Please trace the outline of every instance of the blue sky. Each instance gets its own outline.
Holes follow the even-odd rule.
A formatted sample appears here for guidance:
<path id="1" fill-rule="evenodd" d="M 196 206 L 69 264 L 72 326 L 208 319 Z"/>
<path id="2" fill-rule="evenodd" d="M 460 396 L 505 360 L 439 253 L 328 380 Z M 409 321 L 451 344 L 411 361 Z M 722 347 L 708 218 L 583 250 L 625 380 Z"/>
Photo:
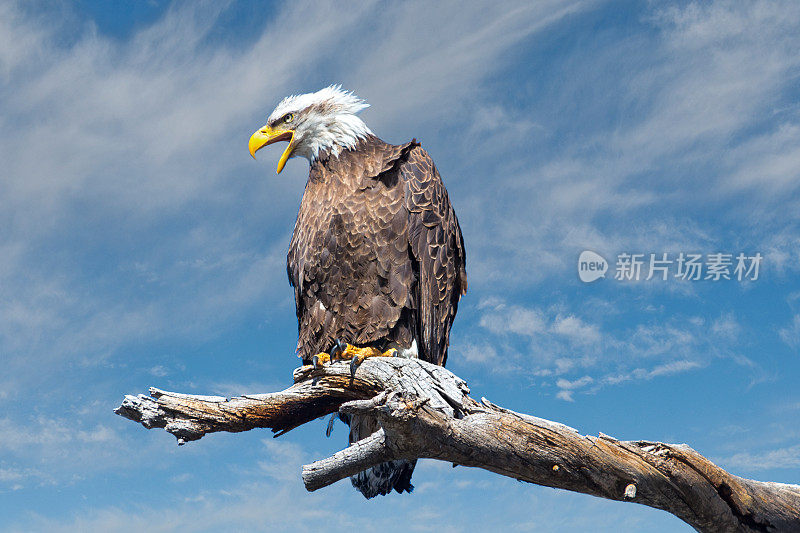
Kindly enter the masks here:
<path id="1" fill-rule="evenodd" d="M 285 254 L 307 173 L 305 160 L 292 160 L 279 177 L 273 173 L 281 150 L 263 150 L 255 162 L 247 155 L 247 140 L 283 96 L 340 82 L 373 105 L 361 115 L 375 132 L 389 143 L 420 139 L 445 179 L 466 239 L 470 289 L 458 311 L 448 366 L 492 402 L 571 425 L 585 433 L 687 443 L 734 474 L 794 484 L 800 477 L 800 219 L 800 54 L 800 6 L 794 2 L 524 2 L 488 8 L 478 3 L 245 4 L 137 2 L 4 2 L 0 4 L 0 373 L 0 527 L 9 531 L 334 530 L 370 529 L 458 531 L 503 526 L 516 531 L 689 531 L 683 523 L 660 511 L 520 483 L 487 473 L 424 460 L 415 471 L 415 494 L 366 501 L 344 481 L 311 495 L 301 487 L 300 466 L 343 447 L 347 437 L 342 425 L 326 440 L 323 420 L 273 440 L 269 431 L 213 435 L 180 448 L 166 432 L 147 431 L 111 413 L 124 395 L 158 387 L 182 392 L 231 395 L 283 389 L 290 381 L 297 331 L 285 270 Z M 582 250 L 596 251 L 613 264 L 620 253 L 761 253 L 764 258 L 756 281 L 616 281 L 611 275 L 588 285 L 577 277 L 577 258 Z"/>

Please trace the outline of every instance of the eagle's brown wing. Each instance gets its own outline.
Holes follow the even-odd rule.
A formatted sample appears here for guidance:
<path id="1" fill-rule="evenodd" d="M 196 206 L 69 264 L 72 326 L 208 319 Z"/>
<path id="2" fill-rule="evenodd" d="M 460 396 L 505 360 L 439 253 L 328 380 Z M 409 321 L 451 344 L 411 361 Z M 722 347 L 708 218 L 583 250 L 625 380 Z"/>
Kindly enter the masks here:
<path id="1" fill-rule="evenodd" d="M 442 366 L 446 362 L 450 329 L 457 310 L 459 299 L 467 291 L 466 259 L 461 230 L 444 185 L 432 160 L 425 150 L 416 144 L 409 152 L 406 160 L 400 165 L 401 175 L 405 185 L 405 205 L 409 214 L 408 233 L 411 254 L 417 263 L 418 273 L 414 302 L 418 323 L 419 340 L 419 358 Z"/>

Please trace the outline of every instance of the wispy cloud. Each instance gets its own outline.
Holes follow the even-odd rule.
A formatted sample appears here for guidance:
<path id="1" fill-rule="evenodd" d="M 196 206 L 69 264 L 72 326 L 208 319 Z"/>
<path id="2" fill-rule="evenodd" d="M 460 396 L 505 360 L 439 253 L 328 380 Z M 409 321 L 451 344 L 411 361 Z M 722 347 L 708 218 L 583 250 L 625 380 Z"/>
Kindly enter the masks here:
<path id="1" fill-rule="evenodd" d="M 604 384 L 615 385 L 634 380 L 649 380 L 658 377 L 667 376 L 685 372 L 705 366 L 700 361 L 681 360 L 677 360 L 666 363 L 657 365 L 649 370 L 644 368 L 636 368 L 629 372 L 625 373 L 608 375 L 604 376 L 602 380 Z"/>
<path id="2" fill-rule="evenodd" d="M 524 336 L 532 337 L 544 331 L 546 326 L 544 316 L 539 310 L 526 308 L 519 306 L 507 306 L 503 303 L 499 303 L 489 312 L 484 313 L 481 317 L 480 322 L 480 326 L 496 334 L 509 332 Z"/>
<path id="3" fill-rule="evenodd" d="M 759 453 L 749 452 L 738 453 L 725 458 L 718 459 L 718 462 L 727 467 L 740 469 L 746 471 L 755 471 L 779 468 L 796 468 L 800 466 L 800 445 L 796 445 L 765 451 Z"/>
<path id="4" fill-rule="evenodd" d="M 499 298 L 486 298 L 479 306 L 481 313 L 477 323 L 489 336 L 472 335 L 473 339 L 481 338 L 480 342 L 456 341 L 452 352 L 459 354 L 454 364 L 460 365 L 463 354 L 466 364 L 488 365 L 495 371 L 505 370 L 534 376 L 546 382 L 552 381 L 557 389 L 556 398 L 573 402 L 577 391 L 596 393 L 602 387 L 619 385 L 635 381 L 645 381 L 693 371 L 707 367 L 714 358 L 726 357 L 741 365 L 752 367 L 756 364 L 740 356 L 737 344 L 742 327 L 733 313 L 727 312 L 708 322 L 695 316 L 678 316 L 662 319 L 665 310 L 653 310 L 654 319 L 621 327 L 616 314 L 593 313 L 601 320 L 590 321 L 574 313 L 565 312 L 565 305 L 553 305 L 547 309 L 508 304 Z M 595 301 L 590 308 L 603 309 L 608 307 Z"/>
<path id="5" fill-rule="evenodd" d="M 256 479 L 231 486 L 200 488 L 182 486 L 182 497 L 155 505 L 129 507 L 118 505 L 95 506 L 57 520 L 37 512 L 30 513 L 22 520 L 6 525 L 7 531 L 119 531 L 210 531 L 217 530 L 326 531 L 379 530 L 388 532 L 415 531 L 459 532 L 479 522 L 492 528 L 525 530 L 554 523 L 567 530 L 618 531 L 620 524 L 636 529 L 665 522 L 674 525 L 678 522 L 667 515 L 644 507 L 631 509 L 617 503 L 534 486 L 522 486 L 514 480 L 474 469 L 454 468 L 449 464 L 423 459 L 417 466 L 415 494 L 424 499 L 395 495 L 386 496 L 379 503 L 363 500 L 345 480 L 316 493 L 306 493 L 296 475 L 292 482 Z M 487 513 L 484 506 L 473 504 L 469 497 L 477 491 L 492 493 L 491 501 L 495 512 Z M 564 508 L 575 509 L 565 517 L 558 518 Z M 535 518 L 531 520 L 530 508 L 538 509 Z M 349 513 L 340 512 L 344 508 L 351 509 Z"/>
<path id="6" fill-rule="evenodd" d="M 732 341 L 736 340 L 742 328 L 740 324 L 736 320 L 732 312 L 729 312 L 718 318 L 712 323 L 711 330 L 712 333 L 718 336 Z"/>
<path id="7" fill-rule="evenodd" d="M 800 315 L 794 315 L 791 322 L 786 326 L 779 329 L 780 338 L 788 345 L 793 348 L 800 346 Z"/>
<path id="8" fill-rule="evenodd" d="M 580 378 L 572 381 L 562 378 L 561 378 L 556 381 L 556 385 L 560 390 L 557 392 L 556 397 L 562 400 L 572 402 L 574 401 L 573 395 L 573 391 L 585 387 L 594 382 L 594 379 L 589 376 L 584 376 Z"/>
<path id="9" fill-rule="evenodd" d="M 307 457 L 300 446 L 291 442 L 272 439 L 265 439 L 261 441 L 268 457 L 258 462 L 259 468 L 269 476 L 279 481 L 290 482 L 295 482 L 298 477 L 301 465 L 307 461 Z"/>
<path id="10" fill-rule="evenodd" d="M 512 165 L 498 170 L 493 158 L 491 186 L 501 198 L 502 215 L 477 198 L 467 206 L 471 220 L 485 231 L 473 233 L 472 248 L 479 247 L 472 268 L 481 279 L 510 286 L 536 285 L 571 268 L 573 259 L 582 248 L 609 254 L 632 250 L 648 252 L 700 250 L 743 238 L 752 248 L 770 249 L 774 234 L 784 232 L 798 205 L 797 155 L 800 151 L 798 109 L 792 97 L 794 81 L 800 73 L 800 60 L 794 51 L 800 43 L 797 5 L 790 2 L 717 2 L 666 7 L 644 20 L 657 32 L 618 38 L 616 46 L 591 55 L 592 66 L 578 60 L 559 66 L 561 94 L 546 94 L 557 100 L 535 101 L 510 113 L 509 133 L 534 122 L 543 131 L 527 138 L 525 149 L 508 143 Z M 556 141 L 560 122 L 549 118 L 554 106 L 585 128 L 567 141 Z M 599 68 L 614 72 L 621 83 L 605 86 L 586 74 Z M 574 111 L 569 103 L 584 92 L 592 93 L 595 104 Z M 717 211 L 721 223 L 707 223 L 708 209 Z M 794 241 L 793 256 L 797 258 L 796 226 L 786 235 Z M 613 112 L 613 120 L 592 120 Z M 476 129 L 486 122 L 476 114 Z M 537 156 L 537 148 L 551 157 Z"/>
<path id="11" fill-rule="evenodd" d="M 79 415 L 73 418 L 40 416 L 33 419 L 0 418 L 0 454 L 4 458 L 0 467 L 0 491 L 72 483 L 77 479 L 116 468 L 133 466 L 133 460 L 126 451 L 125 443 L 116 430 L 105 424 L 86 424 Z"/>
<path id="12" fill-rule="evenodd" d="M 598 327 L 593 324 L 587 324 L 581 319 L 573 315 L 567 316 L 557 316 L 554 321 L 552 327 L 552 331 L 557 334 L 563 336 L 580 345 L 589 345 L 597 343 L 601 340 L 601 335 Z"/>

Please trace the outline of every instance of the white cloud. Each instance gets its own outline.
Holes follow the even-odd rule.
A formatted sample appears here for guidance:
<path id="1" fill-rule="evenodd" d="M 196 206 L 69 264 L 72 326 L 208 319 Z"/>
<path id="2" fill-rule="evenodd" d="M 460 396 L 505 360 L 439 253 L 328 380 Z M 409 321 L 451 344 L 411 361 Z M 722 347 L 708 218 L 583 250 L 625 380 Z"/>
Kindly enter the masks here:
<path id="1" fill-rule="evenodd" d="M 765 250 L 763 263 L 765 268 L 776 274 L 782 274 L 786 272 L 796 272 L 800 267 L 800 238 L 796 227 L 791 226 L 789 227 L 784 227 L 779 230 L 775 231 L 771 238 L 767 240 L 764 246 Z"/>
<path id="2" fill-rule="evenodd" d="M 590 6 L 588 1 L 549 1 L 511 5 L 502 11 L 490 14 L 481 9 L 466 9 L 458 3 L 429 4 L 418 2 L 398 4 L 388 10 L 383 5 L 381 16 L 371 20 L 372 32 L 361 31 L 358 40 L 346 45 L 355 46 L 364 57 L 353 76 L 364 89 L 359 91 L 374 105 L 370 112 L 379 134 L 390 117 L 395 129 L 452 119 L 454 111 L 460 111 L 473 102 L 481 108 L 486 104 L 479 100 L 481 81 L 508 61 L 507 53 L 527 38 Z M 413 130 L 406 135 L 416 135 Z"/>
<path id="3" fill-rule="evenodd" d="M 277 391 L 282 390 L 287 387 L 285 383 L 281 383 L 277 382 L 249 382 L 245 383 L 233 382 L 218 382 L 212 383 L 204 389 L 215 395 L 224 396 L 228 398 L 249 394 L 257 394 Z"/>
<path id="4" fill-rule="evenodd" d="M 78 479 L 116 468 L 132 466 L 133 460 L 127 452 L 124 440 L 113 428 L 105 424 L 93 424 L 83 416 L 73 413 L 78 416 L 61 418 L 41 416 L 26 420 L 7 418 L 0 419 L 0 454 L 4 458 L 0 468 L 0 491 L 17 488 L 71 483 Z"/>
<path id="5" fill-rule="evenodd" d="M 307 457 L 300 446 L 295 443 L 284 440 L 278 440 L 270 438 L 261 441 L 266 451 L 267 458 L 258 462 L 259 468 L 269 476 L 279 481 L 289 482 L 298 480 L 301 469 L 301 465 L 307 461 Z"/>
<path id="6" fill-rule="evenodd" d="M 51 450 L 57 450 L 61 445 L 71 442 L 79 442 L 83 444 L 100 443 L 109 443 L 119 439 L 109 427 L 100 425 L 87 429 L 70 424 L 68 420 L 41 417 L 35 420 L 35 425 L 22 425 L 14 422 L 8 418 L 0 419 L 0 449 L 13 452 L 25 451 L 32 446 L 50 447 Z"/>
<path id="7" fill-rule="evenodd" d="M 776 130 L 750 140 L 738 150 L 737 155 L 741 164 L 730 177 L 727 183 L 731 189 L 743 189 L 753 193 L 770 197 L 787 194 L 797 187 L 800 180 L 800 124 L 782 124 Z"/>
<path id="8" fill-rule="evenodd" d="M 556 398 L 570 402 L 574 402 L 573 392 L 584 387 L 594 382 L 594 379 L 589 376 L 584 376 L 580 378 L 572 381 L 561 378 L 556 381 L 556 386 L 560 389 L 556 394 Z"/>
<path id="9" fill-rule="evenodd" d="M 552 326 L 552 330 L 557 334 L 568 338 L 575 343 L 583 345 L 594 344 L 601 340 L 601 334 L 598 327 L 593 324 L 587 324 L 579 318 L 573 315 L 567 316 L 557 316 Z"/>
<path id="10" fill-rule="evenodd" d="M 157 377 L 163 377 L 169 374 L 169 370 L 162 365 L 157 365 L 150 368 L 149 372 L 152 376 Z"/>
<path id="11" fill-rule="evenodd" d="M 644 356 L 650 356 L 681 353 L 697 344 L 699 340 L 692 330 L 695 328 L 680 328 L 673 325 L 663 325 L 659 323 L 645 325 L 641 324 L 637 325 L 628 342 L 629 346 Z"/>
<path id="12" fill-rule="evenodd" d="M 677 360 L 657 365 L 651 369 L 637 368 L 626 374 L 607 376 L 603 381 L 609 384 L 616 384 L 635 379 L 640 380 L 649 380 L 658 377 L 676 374 L 703 367 L 704 365 L 697 361 L 681 360 Z"/>
<path id="13" fill-rule="evenodd" d="M 604 384 L 611 385 L 615 385 L 634 380 L 650 380 L 659 377 L 671 376 L 677 374 L 684 373 L 692 370 L 704 368 L 707 364 L 706 362 L 694 360 L 687 360 L 677 360 L 657 365 L 649 369 L 643 368 L 636 368 L 629 372 L 620 374 L 613 374 L 605 376 L 600 381 Z"/>
<path id="14" fill-rule="evenodd" d="M 564 389 L 563 389 L 556 393 L 556 398 L 569 402 L 574 402 L 573 391 Z"/>
<path id="15" fill-rule="evenodd" d="M 800 346 L 800 315 L 795 314 L 789 325 L 779 329 L 780 338 L 788 345 L 793 348 Z"/>
<path id="16" fill-rule="evenodd" d="M 656 366 L 651 370 L 646 372 L 644 375 L 647 379 L 660 376 L 670 375 L 687 371 L 693 369 L 698 368 L 702 366 L 699 362 L 695 361 L 679 360 Z"/>
<path id="17" fill-rule="evenodd" d="M 460 360 L 509 369 L 553 383 L 557 388 L 556 397 L 568 401 L 576 401 L 575 392 L 581 389 L 593 394 L 603 387 L 676 375 L 706 368 L 715 358 L 726 358 L 758 374 L 762 371 L 755 362 L 741 354 L 740 337 L 743 327 L 730 310 L 709 321 L 696 316 L 663 316 L 672 312 L 666 309 L 654 309 L 646 321 L 633 321 L 630 326 L 620 325 L 616 313 L 588 313 L 598 319 L 591 323 L 573 313 L 565 306 L 555 304 L 543 309 L 509 304 L 497 297 L 488 297 L 477 306 L 482 312 L 478 321 L 480 326 L 496 338 L 480 336 L 482 342 L 470 344 L 459 343 L 452 350 Z M 613 302 L 582 302 L 581 311 L 614 308 Z M 516 328 L 515 314 L 521 317 L 536 317 L 537 327 Z M 622 305 L 627 305 L 626 295 L 622 295 Z"/>
<path id="18" fill-rule="evenodd" d="M 770 450 L 759 453 L 744 452 L 735 454 L 726 458 L 719 459 L 718 462 L 729 468 L 738 468 L 747 471 L 753 471 L 780 468 L 795 468 L 800 467 L 800 445 L 792 446 Z"/>
<path id="19" fill-rule="evenodd" d="M 506 306 L 505 304 L 499 303 L 481 316 L 480 322 L 480 326 L 496 334 L 511 333 L 524 336 L 532 337 L 544 331 L 545 327 L 545 320 L 541 311 L 518 306 Z"/>
<path id="20" fill-rule="evenodd" d="M 570 381 L 562 378 L 562 379 L 557 380 L 556 384 L 559 388 L 571 390 L 584 387 L 585 386 L 592 383 L 594 380 L 589 376 L 584 376 L 576 380 Z"/>
<path id="21" fill-rule="evenodd" d="M 720 337 L 733 341 L 737 339 L 741 327 L 735 319 L 732 313 L 729 312 L 718 318 L 712 323 L 711 332 Z"/>
<path id="22" fill-rule="evenodd" d="M 470 363 L 496 364 L 498 357 L 496 348 L 488 343 L 482 344 L 470 344 L 459 346 L 458 353 L 459 358 L 461 358 Z"/>
<path id="23" fill-rule="evenodd" d="M 672 7 L 664 9 L 653 20 L 663 32 L 665 44 L 663 68 L 652 76 L 650 85 L 641 79 L 643 85 L 655 93 L 652 115 L 641 126 L 619 139 L 620 145 L 644 152 L 649 156 L 666 154 L 689 148 L 686 153 L 691 154 L 690 144 L 703 140 L 706 147 L 725 144 L 727 136 L 756 121 L 758 111 L 769 111 L 769 106 L 779 98 L 781 90 L 791 77 L 787 75 L 800 65 L 800 61 L 792 50 L 797 41 L 798 9 L 793 2 L 757 2 L 746 4 L 734 2 L 716 2 L 704 5 L 691 4 L 682 8 Z"/>
<path id="24" fill-rule="evenodd" d="M 535 103 L 497 116 L 516 116 L 508 128 L 509 133 L 533 123 L 545 131 L 525 136 L 527 143 L 519 148 L 511 141 L 508 169 L 492 158 L 492 186 L 502 206 L 493 210 L 480 191 L 467 206 L 466 226 L 469 231 L 473 272 L 478 279 L 515 287 L 538 285 L 545 279 L 558 279 L 573 268 L 573 259 L 583 248 L 609 254 L 632 250 L 650 252 L 702 250 L 720 246 L 734 232 L 754 248 L 766 250 L 777 232 L 786 232 L 794 242 L 792 257 L 797 257 L 797 227 L 785 227 L 797 211 L 800 123 L 791 96 L 800 65 L 796 50 L 800 44 L 800 16 L 795 2 L 715 2 L 665 8 L 649 19 L 656 37 L 644 33 L 620 38 L 614 46 L 602 47 L 583 62 L 576 59 L 558 67 L 560 93 L 543 103 Z M 584 136 L 571 129 L 572 141 L 550 142 L 561 122 L 546 120 L 553 108 L 565 114 L 584 92 L 592 92 L 594 105 L 569 118 L 584 125 Z M 619 83 L 592 85 L 594 69 L 615 72 Z M 689 289 L 685 284 L 654 285 L 654 290 Z M 708 209 L 717 211 L 719 224 L 707 220 Z M 607 116 L 613 112 L 612 118 L 591 123 L 586 117 Z M 476 130 L 487 120 L 476 114 Z M 618 58 L 627 57 L 622 68 Z"/>

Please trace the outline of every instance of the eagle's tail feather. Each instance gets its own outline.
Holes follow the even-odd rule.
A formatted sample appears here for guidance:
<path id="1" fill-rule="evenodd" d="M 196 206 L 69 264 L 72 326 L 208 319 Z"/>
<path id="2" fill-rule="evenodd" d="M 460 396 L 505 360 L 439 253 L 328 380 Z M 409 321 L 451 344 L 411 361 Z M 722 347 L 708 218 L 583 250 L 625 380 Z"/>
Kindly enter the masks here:
<path id="1" fill-rule="evenodd" d="M 352 485 L 368 499 L 372 498 L 378 495 L 388 495 L 393 489 L 399 493 L 414 491 L 410 480 L 417 460 L 397 460 L 385 462 L 358 473 L 350 478 Z"/>
<path id="2" fill-rule="evenodd" d="M 372 498 L 378 495 L 388 495 L 393 489 L 399 493 L 414 491 L 411 479 L 417 460 L 395 460 L 382 463 L 358 473 L 350 478 L 352 485 L 368 499 Z M 378 428 L 377 422 L 370 417 L 343 415 L 338 417 L 351 426 L 349 440 L 351 444 L 374 433 Z"/>

